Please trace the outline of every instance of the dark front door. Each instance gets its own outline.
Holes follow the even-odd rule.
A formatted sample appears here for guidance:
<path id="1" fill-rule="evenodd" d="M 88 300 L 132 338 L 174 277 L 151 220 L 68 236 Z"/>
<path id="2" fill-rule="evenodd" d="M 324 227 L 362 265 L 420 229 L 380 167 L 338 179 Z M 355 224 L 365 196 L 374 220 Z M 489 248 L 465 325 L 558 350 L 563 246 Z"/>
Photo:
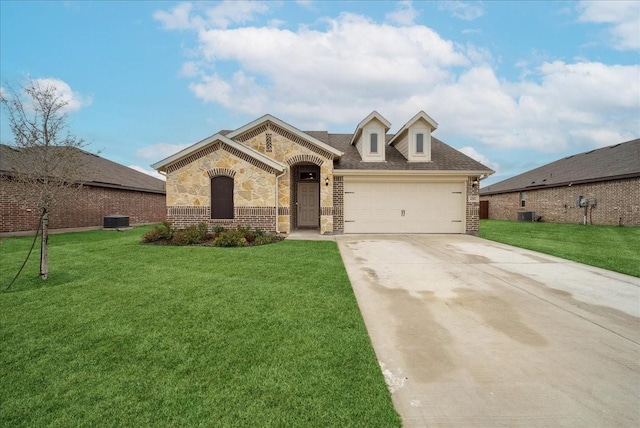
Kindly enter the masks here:
<path id="1" fill-rule="evenodd" d="M 318 227 L 319 223 L 319 191 L 317 182 L 300 182 L 298 185 L 298 208 L 297 206 L 298 211 L 297 215 L 298 219 L 298 227 Z"/>

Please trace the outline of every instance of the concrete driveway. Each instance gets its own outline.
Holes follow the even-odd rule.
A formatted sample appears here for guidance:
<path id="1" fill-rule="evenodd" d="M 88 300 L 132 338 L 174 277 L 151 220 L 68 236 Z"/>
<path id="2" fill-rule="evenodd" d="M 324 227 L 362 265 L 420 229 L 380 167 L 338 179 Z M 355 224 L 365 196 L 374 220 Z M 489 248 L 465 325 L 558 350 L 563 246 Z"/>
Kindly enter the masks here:
<path id="1" fill-rule="evenodd" d="M 623 427 L 640 426 L 640 279 L 469 236 L 459 235 L 345 235 L 336 238 L 378 359 L 405 427 L 460 426 Z"/>

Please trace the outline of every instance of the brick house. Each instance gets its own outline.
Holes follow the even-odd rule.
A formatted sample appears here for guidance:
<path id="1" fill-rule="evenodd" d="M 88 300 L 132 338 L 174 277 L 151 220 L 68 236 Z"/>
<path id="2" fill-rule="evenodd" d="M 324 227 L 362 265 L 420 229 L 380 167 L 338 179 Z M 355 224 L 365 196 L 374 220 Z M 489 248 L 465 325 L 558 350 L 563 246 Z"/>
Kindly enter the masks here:
<path id="1" fill-rule="evenodd" d="M 153 165 L 159 171 L 167 175 L 167 219 L 180 227 L 205 222 L 211 227 L 245 225 L 283 233 L 305 228 L 315 229 L 322 234 L 363 233 L 476 233 L 478 229 L 479 180 L 494 171 L 431 136 L 438 124 L 424 112 L 419 112 L 394 134 L 388 134 L 391 124 L 375 110 L 359 123 L 353 134 L 333 134 L 326 131 L 302 131 L 270 115 L 263 116 L 233 131 L 221 131 Z"/>
<path id="2" fill-rule="evenodd" d="M 481 204 L 488 204 L 488 219 L 516 220 L 520 212 L 533 212 L 532 218 L 536 219 L 541 216 L 541 221 L 567 223 L 584 223 L 608 225 L 640 226 L 640 138 L 630 141 L 566 157 L 498 183 L 482 188 L 480 192 Z"/>
<path id="3" fill-rule="evenodd" d="M 78 156 L 84 167 L 81 178 L 82 186 L 73 196 L 73 200 L 67 202 L 50 213 L 49 222 L 50 229 L 58 229 L 102 226 L 104 216 L 117 214 L 129 216 L 130 224 L 158 223 L 165 220 L 166 201 L 165 183 L 161 180 L 92 154 L 80 150 Z M 0 145 L 0 233 L 6 235 L 19 232 L 36 230 L 38 223 L 38 213 L 34 206 L 34 202 L 24 195 L 12 177 L 21 168 L 29 162 L 25 152 L 6 145 Z"/>

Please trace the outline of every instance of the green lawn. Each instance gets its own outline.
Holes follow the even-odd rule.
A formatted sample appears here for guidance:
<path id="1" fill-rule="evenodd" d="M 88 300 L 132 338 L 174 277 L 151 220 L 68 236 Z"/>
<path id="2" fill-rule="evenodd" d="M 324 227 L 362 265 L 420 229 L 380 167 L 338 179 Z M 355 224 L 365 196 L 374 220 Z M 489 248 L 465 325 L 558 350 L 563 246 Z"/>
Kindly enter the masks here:
<path id="1" fill-rule="evenodd" d="M 368 337 L 335 242 L 286 241 L 276 244 L 246 248 L 169 247 L 138 245 L 146 227 L 123 232 L 97 231 L 50 236 L 50 279 L 45 284 L 38 279 L 37 253 L 10 292 L 0 292 L 0 426 L 122 426 L 379 427 L 401 426 Z M 4 289 L 21 264 L 30 244 L 30 238 L 5 238 L 0 244 L 0 286 Z"/>
<path id="2" fill-rule="evenodd" d="M 479 236 L 488 239 L 556 256 L 594 266 L 634 276 L 640 277 L 640 228 L 568 224 L 522 222 L 490 220 L 481 220 Z"/>

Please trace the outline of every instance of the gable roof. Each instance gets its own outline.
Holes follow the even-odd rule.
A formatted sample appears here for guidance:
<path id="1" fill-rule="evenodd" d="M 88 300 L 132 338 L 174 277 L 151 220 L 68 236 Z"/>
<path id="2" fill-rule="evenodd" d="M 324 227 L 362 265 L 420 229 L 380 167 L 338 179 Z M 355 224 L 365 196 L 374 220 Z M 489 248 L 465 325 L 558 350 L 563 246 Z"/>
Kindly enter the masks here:
<path id="1" fill-rule="evenodd" d="M 434 137 L 431 138 L 432 162 L 410 162 L 393 146 L 385 144 L 385 155 L 386 161 L 376 162 L 362 162 L 357 148 L 351 144 L 353 134 L 332 134 L 325 132 L 317 132 L 307 131 L 318 138 L 326 139 L 327 143 L 340 150 L 344 151 L 344 155 L 339 159 L 334 160 L 334 171 L 338 172 L 342 170 L 385 171 L 404 171 L 461 172 L 480 175 L 491 175 L 494 171 Z M 395 136 L 387 135 L 388 141 Z"/>
<path id="2" fill-rule="evenodd" d="M 202 150 L 218 142 L 223 143 L 268 166 L 279 172 L 285 171 L 285 166 L 278 162 L 249 147 L 234 141 L 221 133 L 217 133 L 174 154 L 150 166 L 159 171 L 166 171 L 168 166 Z"/>
<path id="3" fill-rule="evenodd" d="M 391 128 L 391 123 L 375 110 L 371 113 L 358 124 L 351 139 L 350 144 L 353 146 L 360 136 L 362 132 L 363 127 L 368 123 L 374 119 L 376 119 L 382 123 L 385 127 L 385 133 Z"/>
<path id="4" fill-rule="evenodd" d="M 402 138 L 411 126 L 421 119 L 427 122 L 431 127 L 431 131 L 436 130 L 438 125 L 432 118 L 423 111 L 420 111 L 404 125 L 401 128 L 394 136 L 394 137 L 389 140 L 387 144 L 390 145 Z"/>
<path id="5" fill-rule="evenodd" d="M 266 122 L 270 122 L 281 127 L 297 136 L 326 151 L 333 155 L 335 157 L 339 157 L 343 153 L 308 134 L 269 114 L 267 114 L 225 135 L 229 138 L 233 139 L 261 125 Z"/>
<path id="6" fill-rule="evenodd" d="M 149 175 L 77 148 L 68 147 L 50 146 L 50 150 L 70 150 L 78 153 L 73 154 L 79 156 L 78 161 L 82 168 L 80 172 L 79 180 L 84 185 L 95 187 L 100 187 L 139 191 L 149 193 L 158 193 L 165 194 L 165 182 Z M 35 151 L 27 149 L 20 149 L 0 143 L 0 174 L 9 176 L 13 174 L 26 172 L 20 169 L 28 168 L 29 164 L 38 165 L 35 156 Z"/>
<path id="7" fill-rule="evenodd" d="M 566 157 L 481 189 L 480 194 L 485 195 L 530 190 L 562 186 L 572 184 L 588 183 L 635 177 L 640 177 L 640 138 L 630 141 Z"/>

